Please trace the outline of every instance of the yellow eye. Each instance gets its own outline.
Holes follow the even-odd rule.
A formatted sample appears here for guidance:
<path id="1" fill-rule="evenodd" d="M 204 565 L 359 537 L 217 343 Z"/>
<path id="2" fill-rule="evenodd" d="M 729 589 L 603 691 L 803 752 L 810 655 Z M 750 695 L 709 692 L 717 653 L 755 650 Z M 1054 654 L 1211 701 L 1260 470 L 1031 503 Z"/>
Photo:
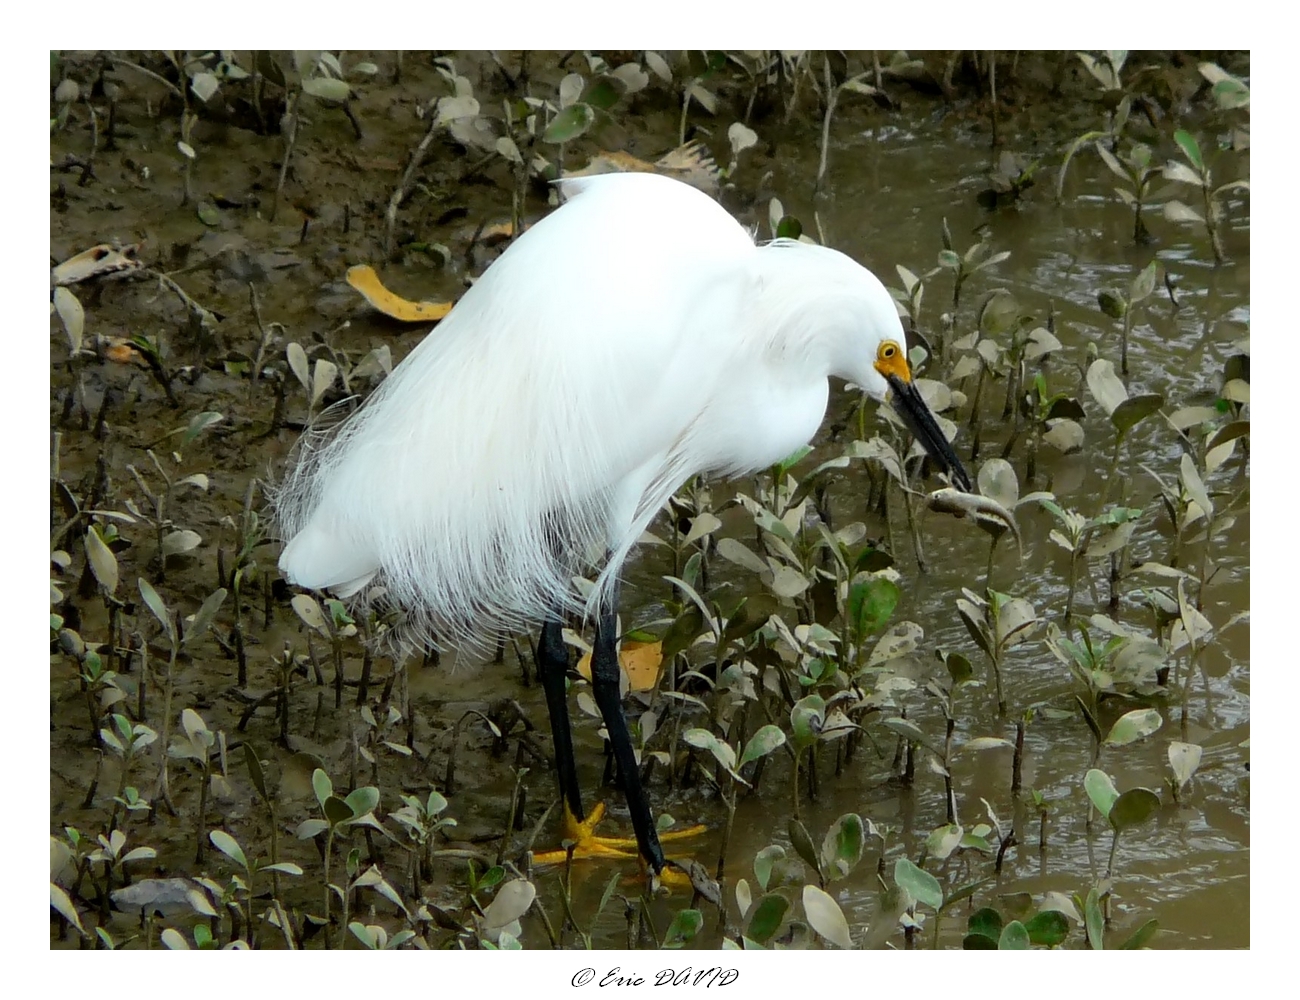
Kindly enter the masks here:
<path id="1" fill-rule="evenodd" d="M 879 372 L 887 377 L 895 377 L 909 383 L 912 377 L 901 345 L 897 341 L 889 340 L 884 342 L 879 346 L 875 366 Z"/>

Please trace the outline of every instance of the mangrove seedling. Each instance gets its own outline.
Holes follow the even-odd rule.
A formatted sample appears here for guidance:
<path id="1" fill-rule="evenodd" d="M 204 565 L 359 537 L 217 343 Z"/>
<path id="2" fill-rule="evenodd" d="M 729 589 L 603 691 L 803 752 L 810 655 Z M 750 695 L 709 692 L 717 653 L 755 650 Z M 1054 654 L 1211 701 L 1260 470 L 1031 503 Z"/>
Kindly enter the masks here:
<path id="1" fill-rule="evenodd" d="M 1211 170 L 1195 137 L 1185 130 L 1179 129 L 1173 134 L 1186 162 L 1171 160 L 1165 164 L 1163 175 L 1166 179 L 1199 189 L 1201 208 L 1200 212 L 1178 200 L 1169 200 L 1164 207 L 1165 218 L 1171 222 L 1203 225 L 1210 240 L 1216 264 L 1222 264 L 1226 258 L 1222 236 L 1222 228 L 1227 215 L 1226 200 L 1228 195 L 1236 191 L 1249 192 L 1250 185 L 1247 179 L 1236 179 L 1215 187 Z"/>
<path id="2" fill-rule="evenodd" d="M 1141 302 L 1150 297 L 1154 290 L 1157 276 L 1157 263 L 1153 260 L 1131 280 L 1127 298 L 1121 293 L 1111 290 L 1104 290 L 1098 293 L 1097 299 L 1100 310 L 1111 318 L 1122 321 L 1121 359 L 1121 373 L 1127 376 L 1129 372 L 1128 365 L 1128 353 L 1129 339 L 1135 319 L 1134 308 Z"/>
<path id="3" fill-rule="evenodd" d="M 1112 877 L 1120 834 L 1149 820 L 1161 806 L 1158 794 L 1148 788 L 1136 787 L 1120 793 L 1109 775 L 1099 769 L 1090 769 L 1084 779 L 1084 786 L 1090 801 L 1100 814 L 1106 818 L 1112 830 L 1112 841 L 1107 863 L 1106 878 Z"/>

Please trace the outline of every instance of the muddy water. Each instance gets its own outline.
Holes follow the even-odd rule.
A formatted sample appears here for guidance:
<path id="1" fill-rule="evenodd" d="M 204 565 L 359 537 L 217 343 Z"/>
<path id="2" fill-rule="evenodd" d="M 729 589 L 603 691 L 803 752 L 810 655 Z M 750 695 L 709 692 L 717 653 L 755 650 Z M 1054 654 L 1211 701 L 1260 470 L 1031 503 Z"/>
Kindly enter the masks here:
<path id="1" fill-rule="evenodd" d="M 51 414 L 64 433 L 63 475 L 72 485 L 88 484 L 101 451 L 110 473 L 107 507 L 138 495 L 124 466 L 148 462 L 142 449 L 201 409 L 221 409 L 228 420 L 185 455 L 184 472 L 206 471 L 212 490 L 185 499 L 177 519 L 206 538 L 195 558 L 171 560 L 163 594 L 188 614 L 215 585 L 219 518 L 239 513 L 248 480 L 278 466 L 297 434 L 292 426 L 268 434 L 274 393 L 256 392 L 212 359 L 256 350 L 247 283 L 257 287 L 264 321 L 286 324 L 272 356 L 283 369 L 283 341 L 323 337 L 338 349 L 359 353 L 385 342 L 399 360 L 422 336 L 361 308 L 340 280 L 347 264 L 376 259 L 382 207 L 421 128 L 413 120 L 410 94 L 440 92 L 429 68 L 411 59 L 403 88 L 368 86 L 357 106 L 366 137 L 357 143 L 343 117 L 318 113 L 305 134 L 277 221 L 266 220 L 282 147 L 277 139 L 203 123 L 195 189 L 241 201 L 210 231 L 178 204 L 175 122 L 130 105 L 123 150 L 97 162 L 98 185 L 75 189 L 51 218 L 55 258 L 107 239 L 146 240 L 192 296 L 226 315 L 213 345 L 193 345 L 173 334 L 184 312 L 149 285 L 118 284 L 84 297 L 93 331 L 174 335 L 178 363 L 196 366 L 174 413 L 144 370 L 97 362 L 82 371 L 84 404 L 93 419 L 106 389 L 113 392 L 103 443 L 59 416 L 71 378 L 56 368 Z M 1095 307 L 1098 289 L 1123 287 L 1154 254 L 1179 285 L 1178 311 L 1161 291 L 1142 312 L 1130 344 L 1131 392 L 1163 392 L 1167 409 L 1212 402 L 1231 343 L 1249 335 L 1249 205 L 1233 205 L 1227 265 L 1216 268 L 1203 235 L 1148 217 L 1157 244 L 1134 248 L 1130 213 L 1110 194 L 1112 179 L 1094 155 L 1076 158 L 1062 206 L 1052 202 L 1056 154 L 1022 205 L 988 214 L 974 202 L 990 157 L 979 118 L 917 97 L 904 114 L 885 115 L 847 104 L 837 118 L 826 190 L 813 195 L 819 130 L 813 121 L 769 126 L 775 145 L 739 172 L 728 202 L 750 222 L 766 218 L 766 198 L 775 193 L 811 233 L 816 214 L 829 241 L 898 286 L 897 262 L 921 274 L 934 266 L 943 217 L 963 251 L 981 226 L 1010 259 L 969 283 L 964 311 L 994 286 L 1008 289 L 1041 323 L 1051 308 L 1065 349 L 1049 366 L 1053 388 L 1077 386 L 1086 343 L 1097 341 L 1104 357 L 1118 357 L 1118 326 Z M 1192 683 L 1185 722 L 1172 697 L 1161 732 L 1138 745 L 1104 752 L 1099 763 L 1121 787 L 1162 787 L 1168 738 L 1202 744 L 1206 758 L 1181 807 L 1166 801 L 1154 820 L 1123 835 L 1117 855 L 1112 916 L 1116 938 L 1154 917 L 1164 932 L 1154 943 L 1172 947 L 1249 945 L 1249 750 L 1249 630 L 1239 625 L 1211 644 Z M 959 820 L 968 827 L 986 819 L 983 798 L 1005 825 L 1015 819 L 1020 842 L 979 904 L 1016 892 L 1085 892 L 1105 871 L 1111 836 L 1089 818 L 1081 778 L 1094 761 L 1082 721 L 1038 714 L 1027 731 L 1024 781 L 1051 803 L 1045 848 L 1038 848 L 1038 823 L 1009 794 L 1010 751 L 960 754 L 952 767 Z M 371 780 L 351 749 L 349 735 L 360 728 L 349 688 L 343 713 L 306 682 L 294 689 L 288 747 L 273 746 L 277 729 L 263 713 L 240 735 L 234 663 L 216 643 L 207 642 L 177 678 L 176 706 L 196 706 L 213 727 L 262 746 L 274 776 L 290 772 L 290 751 L 313 753 L 341 784 Z M 898 788 L 890 742 L 882 759 L 864 745 L 838 776 L 832 752 L 820 757 L 818 798 L 799 807 L 814 840 L 843 812 L 859 812 L 888 833 L 887 866 L 903 853 L 916 859 L 929 831 L 945 822 L 943 782 L 919 763 L 914 786 Z M 523 688 L 510 652 L 504 666 L 411 669 L 416 748 L 431 756 L 427 768 L 385 757 L 379 782 L 388 799 L 441 783 L 456 720 L 507 693 L 545 733 L 545 706 L 537 687 Z M 955 611 L 961 587 L 983 587 L 988 537 L 965 522 L 928 514 L 922 525 L 930 571 L 920 574 L 901 531 L 897 554 L 905 595 L 896 615 L 924 627 L 925 645 L 967 651 L 980 678 L 986 670 Z M 404 216 L 420 234 L 451 247 L 453 259 L 441 269 L 416 253 L 384 272 L 392 285 L 411 297 L 450 298 L 487 257 L 462 252 L 476 225 L 509 215 L 509 193 L 497 184 L 456 185 L 464 160 L 448 148 L 431 155 L 426 180 L 468 214 L 438 223 L 438 204 L 416 198 Z M 117 772 L 107 764 L 95 804 L 82 806 L 95 772 L 86 709 L 71 665 L 53 660 L 52 828 L 103 829 Z M 466 725 L 457 738 L 457 787 L 448 797 L 466 838 L 499 836 L 511 792 L 516 746 L 499 755 L 480 726 Z M 1031 600 L 1045 618 L 1062 614 L 1068 558 L 1050 542 L 1048 515 L 1022 509 L 1023 561 L 1004 540 L 995 561 L 994 587 Z M 1130 504 L 1147 510 L 1132 549 L 1137 561 L 1167 557 L 1168 529 L 1143 462 L 1172 480 L 1181 449 L 1157 416 L 1136 428 L 1122 456 Z M 754 855 L 772 842 L 787 844 L 791 781 L 788 758 L 776 754 L 756 795 L 741 801 L 728 850 L 728 883 L 748 876 Z M 1094 511 L 1109 452 L 1109 430 L 1082 388 L 1088 438 L 1082 454 L 1062 457 L 1041 449 L 1038 481 L 1020 490 L 1050 488 L 1067 506 Z M 176 765 L 171 781 L 180 816 L 126 825 L 132 842 L 155 846 L 167 874 L 225 873 L 220 860 L 194 866 L 195 778 Z M 1013 651 L 1003 669 L 1012 720 L 1032 705 L 1071 710 L 1071 681 L 1064 667 L 1037 640 Z M 1244 515 L 1212 552 L 1219 570 L 1206 594 L 1204 613 L 1217 625 L 1249 606 L 1249 517 Z M 251 691 L 273 685 L 272 658 L 288 640 L 301 652 L 303 639 L 284 595 L 267 624 L 259 592 L 248 600 Z M 656 808 L 712 828 L 689 851 L 712 868 L 725 812 L 700 786 L 670 792 L 655 783 Z M 873 840 L 861 865 L 834 889 L 858 938 L 875 916 L 880 842 Z M 246 844 L 266 844 L 266 818 L 234 765 L 229 798 L 219 803 L 226 826 Z M 955 739 L 1013 735 L 985 687 L 960 696 Z M 1056 150 L 1075 133 L 1028 113 L 1004 133 L 1017 151 Z M 645 106 L 625 127 L 638 153 L 672 146 L 674 112 Z M 629 595 L 643 607 L 665 594 L 663 554 L 647 549 L 629 568 Z M 287 831 L 308 815 L 309 791 L 299 785 L 284 798 L 282 849 L 311 872 L 320 868 L 314 847 L 293 842 Z M 602 766 L 596 722 L 574 709 L 583 784 L 595 796 Z M 833 487 L 833 511 L 841 523 L 864 519 L 865 484 L 850 471 Z M 590 863 L 574 873 L 578 913 L 593 909 L 611 869 Z M 528 759 L 529 828 L 554 794 L 546 768 Z M 989 862 L 955 859 L 933 869 L 949 889 L 991 872 Z M 122 529 L 136 545 L 120 554 L 124 582 L 147 574 L 148 535 Z M 1099 566 L 1075 596 L 1077 614 L 1104 610 L 1107 589 Z M 952 290 L 946 272 L 928 279 L 924 322 L 934 325 Z M 942 734 L 943 717 L 927 699 L 913 699 L 908 715 L 928 733 Z M 102 640 L 107 623 L 96 601 L 80 601 L 83 636 Z M 621 907 L 611 907 L 595 932 L 606 946 L 625 942 Z M 463 869 L 448 867 L 428 894 L 445 903 L 457 898 Z M 959 947 L 966 920 L 964 911 L 944 916 L 939 944 Z M 978 461 L 999 453 L 1003 442 L 990 416 Z M 552 875 L 538 882 L 552 919 L 561 910 Z M 52 139 L 54 157 L 86 145 L 79 133 Z M 155 767 L 152 758 L 131 780 L 149 795 Z M 1210 485 L 1227 490 L 1237 472 L 1234 457 Z M 985 415 L 1000 413 L 1004 385 L 985 396 Z M 1135 596 L 1122 604 L 1126 621 L 1144 622 Z M 296 388 L 286 406 L 291 425 L 304 414 Z M 526 928 L 526 944 L 545 946 L 539 928 Z M 133 705 L 138 670 L 122 676 Z M 661 929 L 680 902 L 656 909 Z M 832 399 L 832 416 L 853 404 L 841 395 Z M 52 356 L 67 356 L 56 324 Z M 714 487 L 718 502 L 745 485 Z M 271 545 L 258 558 L 269 569 L 277 551 Z M 1023 478 L 1023 446 L 1011 458 Z M 150 691 L 154 727 L 160 698 Z"/>

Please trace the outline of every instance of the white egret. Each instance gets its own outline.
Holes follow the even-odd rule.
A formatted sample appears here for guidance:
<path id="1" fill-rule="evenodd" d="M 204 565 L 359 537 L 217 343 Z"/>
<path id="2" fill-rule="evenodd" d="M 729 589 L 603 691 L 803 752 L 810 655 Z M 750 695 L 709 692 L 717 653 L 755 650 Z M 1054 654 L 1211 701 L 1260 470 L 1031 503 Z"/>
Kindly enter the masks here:
<path id="1" fill-rule="evenodd" d="M 306 445 L 275 499 L 286 545 L 278 565 L 292 583 L 349 597 L 373 586 L 406 612 L 409 636 L 418 641 L 520 630 L 542 621 L 538 668 L 551 716 L 560 793 L 572 821 L 583 819 L 564 692 L 568 657 L 560 632 L 564 616 L 583 611 L 597 621 L 591 681 L 622 778 L 640 852 L 656 874 L 665 865 L 619 699 L 616 623 L 617 580 L 629 550 L 673 492 L 695 473 L 740 474 L 770 467 L 812 439 L 824 417 L 831 375 L 852 382 L 880 402 L 888 397 L 932 457 L 966 490 L 970 481 L 910 378 L 903 329 L 890 295 L 873 274 L 836 250 L 781 239 L 762 246 L 712 198 L 682 183 L 651 174 L 617 174 L 562 181 L 566 203 L 517 239 L 331 439 Z M 596 575 L 596 586 L 584 602 L 572 586 L 574 575 Z"/>

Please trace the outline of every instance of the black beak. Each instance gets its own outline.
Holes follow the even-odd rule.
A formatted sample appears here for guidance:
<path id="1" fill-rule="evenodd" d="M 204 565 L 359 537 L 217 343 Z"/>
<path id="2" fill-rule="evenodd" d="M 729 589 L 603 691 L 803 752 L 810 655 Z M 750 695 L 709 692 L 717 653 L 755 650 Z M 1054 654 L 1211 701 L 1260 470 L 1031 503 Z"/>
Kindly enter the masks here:
<path id="1" fill-rule="evenodd" d="M 954 483 L 966 492 L 973 492 L 970 478 L 913 382 L 905 381 L 895 375 L 888 375 L 887 379 L 893 391 L 892 404 L 904 423 L 932 458 L 947 472 Z"/>

